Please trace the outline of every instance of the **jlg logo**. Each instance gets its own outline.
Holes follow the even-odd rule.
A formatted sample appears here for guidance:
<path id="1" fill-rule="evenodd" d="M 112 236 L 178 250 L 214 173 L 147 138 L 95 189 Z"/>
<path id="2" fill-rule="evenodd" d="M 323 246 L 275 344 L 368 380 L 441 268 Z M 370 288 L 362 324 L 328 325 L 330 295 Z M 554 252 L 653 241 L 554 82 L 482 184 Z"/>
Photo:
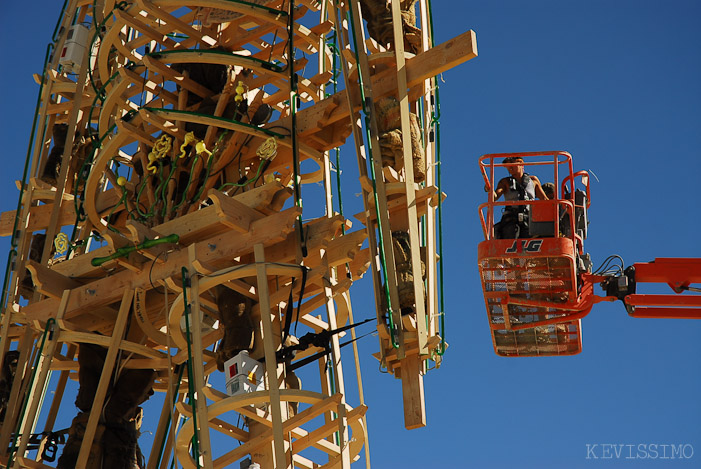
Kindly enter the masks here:
<path id="1" fill-rule="evenodd" d="M 524 240 L 515 239 L 513 245 L 505 251 L 507 254 L 518 253 L 531 253 L 540 252 L 543 240 L 542 239 Z"/>

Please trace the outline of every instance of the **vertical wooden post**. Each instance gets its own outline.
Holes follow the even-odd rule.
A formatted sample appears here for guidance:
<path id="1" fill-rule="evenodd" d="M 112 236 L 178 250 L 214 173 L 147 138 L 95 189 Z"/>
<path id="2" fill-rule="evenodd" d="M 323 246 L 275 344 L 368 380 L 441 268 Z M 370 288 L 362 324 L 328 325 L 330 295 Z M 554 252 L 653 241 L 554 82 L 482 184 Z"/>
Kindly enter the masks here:
<path id="1" fill-rule="evenodd" d="M 33 330 L 27 326 L 23 336 L 19 341 L 18 348 L 20 352 L 15 377 L 8 402 L 9 403 L 0 434 L 0 447 L 2 452 L 6 453 L 10 440 L 12 431 L 14 431 L 21 405 L 20 395 L 24 395 L 22 391 L 28 382 L 31 366 L 29 362 L 31 355 L 31 350 L 33 342 Z"/>
<path id="2" fill-rule="evenodd" d="M 365 405 L 363 382 L 360 367 L 360 361 L 358 348 L 356 340 L 357 336 L 355 328 L 351 328 L 351 337 L 353 341 L 353 347 L 354 359 L 356 366 L 356 378 L 358 385 L 359 401 L 361 406 Z M 351 324 L 355 323 L 349 292 L 344 292 L 337 296 L 338 299 L 337 304 L 339 309 L 347 309 L 347 315 Z M 369 438 L 366 415 L 362 415 L 364 440 L 365 442 L 364 446 L 366 469 L 371 469 L 370 461 Z"/>
<path id="3" fill-rule="evenodd" d="M 408 217 L 408 228 L 411 250 L 411 261 L 415 298 L 416 325 L 419 349 L 419 355 L 428 354 L 424 286 L 421 273 L 420 246 L 418 232 L 418 218 L 414 182 L 413 154 L 410 135 L 409 101 L 407 89 L 406 64 L 404 53 L 403 27 L 399 0 L 391 0 L 393 23 L 399 104 L 400 110 L 403 148 L 406 198 Z"/>
<path id="4" fill-rule="evenodd" d="M 389 299 L 393 309 L 391 313 L 396 330 L 398 345 L 397 356 L 402 359 L 405 355 L 404 338 L 397 286 L 396 267 L 392 242 L 386 193 L 384 182 L 381 155 L 373 155 L 373 165 L 376 177 L 376 185 L 379 217 L 377 221 L 380 225 L 384 249 Z M 349 7 L 356 28 L 353 32 L 358 48 L 358 70 L 364 79 L 363 86 L 366 101 L 374 106 L 370 75 L 370 69 L 365 49 L 365 43 L 361 40 L 363 35 L 360 11 L 360 6 L 357 0 L 350 0 Z M 379 152 L 380 147 L 379 140 L 379 133 L 374 108 L 370 112 L 369 120 L 370 128 L 370 148 Z M 366 214 L 368 214 L 368 239 L 374 239 L 375 233 L 370 220 L 369 213 L 366 207 Z M 351 102 L 349 108 L 353 110 L 356 106 Z M 364 166 L 364 159 L 360 162 L 359 166 Z M 346 75 L 347 86 L 349 86 L 348 76 Z M 356 129 L 360 133 L 363 129 Z M 359 156 L 361 151 L 357 149 Z M 350 99 L 351 94 L 347 93 Z M 378 308 L 379 312 L 383 308 Z M 395 339 L 390 338 L 390 342 Z"/>
<path id="5" fill-rule="evenodd" d="M 422 371 L 422 361 L 419 356 L 415 354 L 411 354 L 402 360 L 401 368 L 402 390 L 403 394 L 405 425 L 406 429 L 414 429 L 426 426 L 426 417 L 424 397 L 424 389 Z"/>
<path id="6" fill-rule="evenodd" d="M 60 374 L 50 409 L 46 421 L 44 428 L 44 431 L 51 431 L 55 423 L 60 405 L 70 372 L 69 370 L 63 370 Z M 69 360 L 73 360 L 77 351 L 76 345 L 70 344 L 67 349 L 66 356 Z"/>
<path id="7" fill-rule="evenodd" d="M 199 280 L 194 264 L 196 260 L 195 255 L 195 245 L 191 244 L 188 249 L 191 276 L 190 277 L 190 288 L 191 296 L 190 300 L 192 305 L 190 309 L 190 324 L 192 336 L 192 366 L 194 377 L 194 382 L 196 393 L 196 407 L 200 454 L 203 458 L 205 469 L 213 469 L 211 445 L 209 431 L 209 424 L 207 404 L 207 398 L 202 392 L 205 386 L 204 379 L 204 370 L 203 366 L 204 360 L 202 350 L 202 336 L 200 314 L 199 285 Z"/>
<path id="8" fill-rule="evenodd" d="M 426 222 L 426 272 L 427 298 L 426 302 L 427 308 L 426 314 L 429 320 L 429 328 L 428 332 L 429 338 L 438 334 L 440 321 L 437 288 L 439 279 L 437 272 L 436 209 L 431 207 L 427 201 Z M 440 105 L 436 100 L 436 92 L 433 88 L 433 78 L 424 81 L 424 94 L 423 98 L 424 118 L 427 130 L 424 134 L 426 165 L 426 187 L 436 185 L 435 174 L 436 168 L 437 134 L 435 134 L 433 143 L 429 139 L 432 115 L 431 107 Z M 430 21 L 427 0 L 420 0 L 422 35 L 423 46 L 424 52 L 431 47 L 431 38 L 433 33 L 430 29 Z M 437 197 L 442 198 L 440 192 Z"/>
<path id="9" fill-rule="evenodd" d="M 267 274 L 265 261 L 264 248 L 263 244 L 255 244 L 254 249 L 254 257 L 256 264 L 258 293 L 263 333 L 266 372 L 270 399 L 270 410 L 272 417 L 274 441 L 273 447 L 274 451 L 274 469 L 283 469 L 288 467 L 285 448 L 284 435 L 282 424 L 282 415 L 280 403 L 280 395 L 278 373 L 279 368 L 277 364 L 273 339 Z"/>
<path id="10" fill-rule="evenodd" d="M 350 468 L 349 438 L 347 424 L 345 402 L 345 386 L 344 382 L 339 339 L 338 334 L 334 334 L 331 338 L 332 361 L 331 366 L 334 371 L 334 376 L 336 392 L 341 394 L 341 400 L 338 407 L 339 445 L 341 453 L 341 461 L 343 469 Z M 325 306 L 326 306 L 329 328 L 332 330 L 338 328 L 336 317 L 336 313 L 330 281 L 332 277 L 328 262 L 327 253 L 325 249 L 322 254 L 322 263 L 326 267 L 329 280 L 324 280 Z"/>
<path id="11" fill-rule="evenodd" d="M 27 410 L 24 415 L 20 433 L 21 437 L 21 442 L 17 454 L 17 462 L 20 463 L 20 459 L 24 457 L 29 438 L 26 437 L 31 433 L 38 416 L 39 404 L 43 397 L 41 391 L 44 389 L 60 334 L 58 323 L 54 321 L 53 326 L 53 330 L 49 332 L 48 340 L 44 342 L 44 347 L 36 371 L 36 376 L 27 394 L 29 401 Z M 64 290 L 56 317 L 57 321 L 62 318 L 65 312 L 68 299 L 70 295 L 70 290 Z"/>

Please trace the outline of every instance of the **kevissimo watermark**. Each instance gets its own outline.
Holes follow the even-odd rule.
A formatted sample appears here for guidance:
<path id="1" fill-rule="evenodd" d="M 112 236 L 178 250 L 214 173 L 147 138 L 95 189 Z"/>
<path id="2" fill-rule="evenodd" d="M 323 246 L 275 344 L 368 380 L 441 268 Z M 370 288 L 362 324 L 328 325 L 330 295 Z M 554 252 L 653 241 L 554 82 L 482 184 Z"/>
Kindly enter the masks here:
<path id="1" fill-rule="evenodd" d="M 690 459 L 694 457 L 694 448 L 692 444 L 686 443 L 672 444 L 650 443 L 629 444 L 615 443 L 586 443 L 586 459 L 594 460 L 599 459 L 626 459 L 630 460 L 639 459 L 665 459 L 669 460 L 680 459 Z"/>

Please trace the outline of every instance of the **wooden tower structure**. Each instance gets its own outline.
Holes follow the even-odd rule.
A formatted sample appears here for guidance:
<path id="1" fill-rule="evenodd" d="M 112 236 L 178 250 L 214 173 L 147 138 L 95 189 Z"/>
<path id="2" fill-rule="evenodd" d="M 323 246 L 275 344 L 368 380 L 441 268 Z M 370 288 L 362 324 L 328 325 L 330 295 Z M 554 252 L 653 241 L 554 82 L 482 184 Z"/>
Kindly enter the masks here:
<path id="1" fill-rule="evenodd" d="M 31 144 L 16 210 L 2 213 L 0 233 L 13 241 L 3 287 L 0 352 L 2 405 L 0 433 L 0 462 L 7 467 L 50 467 L 73 444 L 73 467 L 98 467 L 111 456 L 106 434 L 116 429 L 109 413 L 117 415 L 122 430 L 138 433 L 142 415 L 138 407 L 151 391 L 166 394 L 161 414 L 142 417 L 159 421 L 144 467 L 240 467 L 287 468 L 349 467 L 368 448 L 359 368 L 360 402 L 347 402 L 340 350 L 342 334 L 356 338 L 350 292 L 354 281 L 369 271 L 374 285 L 380 364 L 402 381 L 406 428 L 426 425 L 422 378 L 431 359 L 438 367 L 446 348 L 441 301 L 438 226 L 442 198 L 437 150 L 438 100 L 435 76 L 478 55 L 472 30 L 434 48 L 430 1 L 310 0 L 66 0 L 38 82 L 40 87 Z M 335 205 L 333 152 L 350 137 L 356 150 L 364 208 L 354 225 Z M 247 392 L 217 389 L 209 378 L 244 349 L 259 366 L 240 383 Z M 72 395 L 64 392 L 68 379 L 79 380 L 79 412 L 67 435 L 54 432 L 59 413 L 75 414 Z M 324 199 L 301 204 L 305 185 L 322 183 Z M 295 369 L 318 368 L 319 382 L 297 379 Z M 214 444 L 223 435 L 237 444 Z M 130 412 L 118 414 L 117 401 Z"/>

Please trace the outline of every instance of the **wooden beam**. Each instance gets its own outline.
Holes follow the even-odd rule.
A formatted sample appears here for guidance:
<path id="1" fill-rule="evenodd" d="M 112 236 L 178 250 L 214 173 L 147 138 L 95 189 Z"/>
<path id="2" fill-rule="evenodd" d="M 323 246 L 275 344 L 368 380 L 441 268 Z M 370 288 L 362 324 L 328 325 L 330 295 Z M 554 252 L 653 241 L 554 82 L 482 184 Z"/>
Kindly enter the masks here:
<path id="1" fill-rule="evenodd" d="M 475 32 L 471 30 L 443 43 L 406 61 L 407 81 L 407 86 L 411 89 L 410 98 L 417 97 L 421 94 L 424 80 L 440 74 L 477 56 L 476 37 Z M 320 115 L 325 115 L 327 124 L 343 119 L 349 119 L 350 115 L 349 108 L 344 98 L 345 90 L 338 93 L 340 99 L 334 95 L 320 102 L 312 107 L 300 110 L 297 114 L 297 131 L 303 137 L 319 130 L 318 124 Z M 371 77 L 374 100 L 397 92 L 396 70 L 388 70 Z M 282 125 L 286 127 L 288 117 L 279 120 L 266 126 Z M 351 89 L 349 94 L 358 95 L 354 102 L 360 103 L 358 89 Z M 327 106 L 335 106 L 334 110 L 327 115 Z M 358 103 L 355 109 L 361 109 Z"/>
<path id="2" fill-rule="evenodd" d="M 279 469 L 287 468 L 282 413 L 280 402 L 280 391 L 278 381 L 278 373 L 281 367 L 277 362 L 275 354 L 277 347 L 273 339 L 273 334 L 268 287 L 267 271 L 265 263 L 264 245 L 256 244 L 254 248 L 259 296 L 260 313 L 262 325 L 265 356 L 265 364 L 268 387 L 270 410 L 272 415 L 273 429 L 272 434 L 274 438 L 273 453 L 274 468 Z"/>
<path id="3" fill-rule="evenodd" d="M 37 290 L 44 295 L 48 296 L 55 299 L 59 299 L 62 297 L 64 290 L 71 290 L 80 286 L 81 283 L 54 271 L 30 259 L 25 266 L 30 273 L 34 284 Z"/>
<path id="4" fill-rule="evenodd" d="M 222 268 L 230 263 L 236 257 L 252 252 L 255 244 L 273 244 L 285 238 L 294 228 L 293 224 L 301 209 L 294 207 L 282 212 L 266 217 L 253 223 L 248 233 L 229 232 L 195 243 L 196 258 L 205 263 L 210 263 L 216 268 Z M 119 299 L 121 289 L 129 287 L 151 289 L 153 283 L 166 278 L 179 275 L 182 266 L 188 263 L 187 251 L 177 250 L 170 254 L 168 264 L 154 264 L 152 269 L 145 269 L 138 274 L 127 270 L 120 271 L 109 277 L 97 279 L 80 287 L 70 298 L 66 314 L 67 319 L 95 307 L 113 303 Z M 49 298 L 21 308 L 29 320 L 45 320 L 53 316 L 58 305 L 58 300 Z"/>
<path id="5" fill-rule="evenodd" d="M 210 189 L 207 195 L 213 202 L 217 210 L 217 213 L 222 223 L 239 232 L 244 233 L 248 231 L 252 222 L 261 219 L 264 215 L 245 204 L 215 189 Z"/>
<path id="6" fill-rule="evenodd" d="M 56 207 L 52 204 L 45 204 L 34 206 L 29 209 L 29 214 L 28 225 L 25 231 L 30 232 L 45 230 L 48 226 L 50 217 Z M 3 212 L 0 216 L 0 236 L 11 236 L 16 214 L 16 210 Z M 66 226 L 74 223 L 76 218 L 75 209 L 73 204 L 62 204 L 57 222 L 59 226 Z"/>

